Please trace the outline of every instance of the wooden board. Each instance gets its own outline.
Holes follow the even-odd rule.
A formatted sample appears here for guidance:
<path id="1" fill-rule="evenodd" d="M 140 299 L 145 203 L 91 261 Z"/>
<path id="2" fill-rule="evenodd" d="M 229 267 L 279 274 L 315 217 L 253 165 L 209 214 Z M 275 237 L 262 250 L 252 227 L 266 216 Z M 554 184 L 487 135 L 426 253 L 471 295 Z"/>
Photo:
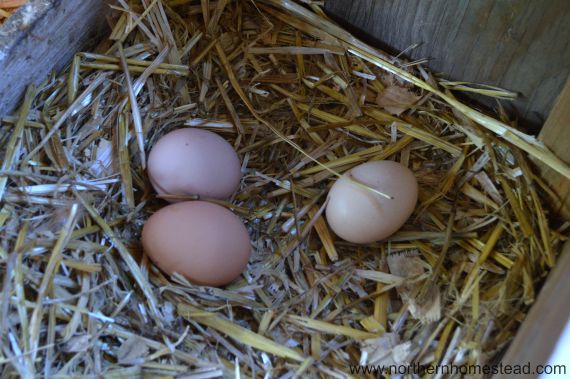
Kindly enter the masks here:
<path id="1" fill-rule="evenodd" d="M 370 42 L 393 52 L 399 52 L 414 44 L 421 43 L 418 47 L 406 53 L 411 59 L 430 58 L 429 67 L 440 72 L 450 79 L 470 81 L 498 86 L 521 93 L 523 97 L 515 103 L 519 115 L 532 132 L 536 132 L 546 119 L 554 101 L 570 71 L 570 0 L 452 0 L 326 0 L 325 7 L 328 13 L 359 36 Z M 487 101 L 487 105 L 494 106 L 495 101 Z"/>
<path id="2" fill-rule="evenodd" d="M 559 96 L 553 109 L 538 138 L 541 140 L 563 160 L 570 165 L 570 77 L 569 77 L 563 90 Z M 558 195 L 560 207 L 556 210 L 558 214 L 570 220 L 570 180 L 566 178 L 554 171 L 539 164 L 541 175 L 547 182 L 552 190 Z"/>
<path id="3" fill-rule="evenodd" d="M 109 12 L 108 1 L 58 0 L 33 0 L 19 9 L 0 29 L 0 79 L 3 83 L 0 87 L 0 117 L 10 114 L 20 101 L 26 87 L 28 83 L 38 83 L 45 80 L 50 71 L 54 70 L 58 71 L 68 64 L 75 53 L 85 48 L 93 46 L 100 41 L 103 35 L 108 32 L 108 26 L 105 18 Z"/>

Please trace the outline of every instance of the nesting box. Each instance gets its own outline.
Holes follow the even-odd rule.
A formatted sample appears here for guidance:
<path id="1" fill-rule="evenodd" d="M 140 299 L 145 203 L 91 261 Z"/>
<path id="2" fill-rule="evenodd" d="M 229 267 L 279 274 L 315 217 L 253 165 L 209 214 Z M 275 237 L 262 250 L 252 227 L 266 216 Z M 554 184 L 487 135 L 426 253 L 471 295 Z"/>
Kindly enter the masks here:
<path id="1" fill-rule="evenodd" d="M 372 48 L 333 22 L 317 1 L 268 0 L 250 1 L 123 1 L 31 0 L 0 28 L 0 149 L 3 160 L 0 176 L 0 254 L 3 278 L 0 321 L 3 357 L 0 361 L 12 375 L 178 376 L 186 372 L 200 377 L 245 376 L 350 377 L 377 365 L 492 365 L 544 365 L 570 315 L 569 290 L 563 281 L 570 273 L 570 255 L 566 239 L 569 181 L 568 136 L 570 85 L 561 78 L 532 87 L 533 97 L 514 103 L 531 131 L 541 124 L 541 142 L 522 132 L 501 108 L 493 117 L 469 94 L 492 95 L 482 102 L 488 106 L 515 94 L 492 85 L 521 82 L 520 92 L 528 90 L 527 70 L 521 63 L 515 71 L 464 58 L 443 27 L 429 30 L 421 37 L 453 64 L 484 66 L 497 77 L 484 88 L 436 77 L 417 63 L 379 49 L 396 47 L 388 33 L 406 32 L 398 28 L 374 30 L 374 11 L 383 17 L 395 11 L 363 1 L 326 4 L 331 16 L 345 25 L 364 18 L 370 32 L 383 39 Z M 180 125 L 209 128 L 230 140 L 242 158 L 247 175 L 233 201 L 221 202 L 247 221 L 255 252 L 250 267 L 234 285 L 221 289 L 196 286 L 179 276 L 168 277 L 150 263 L 136 240 L 148 214 L 162 206 L 145 179 L 144 158 L 149 146 L 164 132 Z M 403 231 L 384 241 L 360 247 L 335 238 L 322 216 L 330 183 L 358 163 L 393 158 L 415 170 L 420 184 L 420 205 Z M 553 25 L 567 25 L 568 7 L 556 1 L 560 16 Z M 448 24 L 433 10 L 419 7 L 434 24 Z M 493 1 L 480 1 L 477 17 L 491 14 Z M 493 41 L 492 30 L 503 30 L 498 24 L 483 33 L 485 41 Z M 480 80 L 474 67 L 458 72 L 475 75 L 465 80 Z M 509 44 L 506 49 L 522 60 L 525 55 Z M 425 22 L 406 18 L 410 29 Z M 547 77 L 549 68 L 540 67 L 540 78 Z M 472 49 L 497 50 L 472 43 Z M 477 19 L 467 23 L 477 30 Z"/>

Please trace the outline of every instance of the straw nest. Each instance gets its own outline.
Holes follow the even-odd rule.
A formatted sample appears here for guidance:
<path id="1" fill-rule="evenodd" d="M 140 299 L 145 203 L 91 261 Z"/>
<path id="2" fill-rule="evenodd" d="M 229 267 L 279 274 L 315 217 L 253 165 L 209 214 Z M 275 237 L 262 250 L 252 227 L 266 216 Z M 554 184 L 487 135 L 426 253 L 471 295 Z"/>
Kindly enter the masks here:
<path id="1" fill-rule="evenodd" d="M 569 168 L 530 136 L 523 135 L 503 115 L 496 120 L 458 101 L 453 94 L 467 90 L 507 99 L 514 95 L 502 90 L 440 80 L 415 63 L 407 63 L 367 46 L 328 20 L 317 2 L 281 0 L 246 1 L 117 0 L 110 38 L 94 53 L 78 53 L 64 73 L 50 76 L 39 87 L 30 86 L 16 115 L 3 119 L 0 134 L 2 161 L 0 181 L 0 253 L 3 291 L 0 301 L 0 362 L 7 377 L 60 376 L 154 377 L 350 377 L 350 364 L 471 364 L 492 362 L 511 341 L 552 265 L 568 224 L 551 228 L 545 203 L 558 201 L 529 167 L 529 155 L 569 177 Z M 251 234 L 253 256 L 243 276 L 224 289 L 194 286 L 180 276 L 166 277 L 142 253 L 138 236 L 147 217 L 166 203 L 154 195 L 144 171 L 145 155 L 162 134 L 182 126 L 212 129 L 232 143 L 242 159 L 244 175 L 240 189 L 226 205 L 242 217 Z M 327 191 L 337 176 L 359 163 L 383 159 L 396 160 L 413 169 L 420 183 L 420 199 L 416 211 L 400 232 L 383 242 L 361 247 L 336 239 L 321 215 Z"/>
<path id="2" fill-rule="evenodd" d="M 19 7 L 23 5 L 28 0 L 0 0 L 0 25 Z"/>

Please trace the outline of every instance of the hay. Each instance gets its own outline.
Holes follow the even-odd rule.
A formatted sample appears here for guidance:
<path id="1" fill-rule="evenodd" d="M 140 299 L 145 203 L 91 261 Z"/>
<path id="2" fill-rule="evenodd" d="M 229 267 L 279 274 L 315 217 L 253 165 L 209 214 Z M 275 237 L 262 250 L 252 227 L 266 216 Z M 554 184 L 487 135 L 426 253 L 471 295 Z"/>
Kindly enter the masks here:
<path id="1" fill-rule="evenodd" d="M 0 0 L 0 25 L 17 10 L 17 8 L 23 5 L 28 0 Z"/>
<path id="2" fill-rule="evenodd" d="M 468 91 L 510 100 L 514 94 L 495 88 L 438 80 L 418 64 L 395 59 L 358 41 L 326 18 L 317 2 L 279 0 L 247 1 L 117 0 L 112 34 L 96 52 L 79 52 L 63 74 L 52 75 L 36 88 L 31 86 L 17 114 L 3 119 L 0 129 L 2 160 L 0 175 L 0 253 L 3 287 L 0 310 L 0 361 L 6 377 L 102 375 L 108 377 L 154 376 L 204 378 L 224 376 L 349 377 L 349 365 L 414 362 L 467 364 L 484 363 L 497 358 L 512 339 L 553 264 L 569 224 L 550 229 L 548 202 L 560 202 L 529 167 L 527 153 L 569 177 L 569 168 L 533 138 L 518 131 L 513 123 L 493 118 L 458 101 L 453 92 Z M 165 277 L 142 253 L 138 236 L 147 217 L 166 203 L 154 194 L 144 171 L 146 153 L 162 134 L 185 125 L 212 130 L 226 138 L 238 150 L 245 172 L 240 188 L 230 201 L 217 201 L 242 216 L 250 232 L 254 254 L 243 276 L 224 289 L 194 286 L 179 276 Z M 410 167 L 419 178 L 420 204 L 403 229 L 386 241 L 360 247 L 335 238 L 322 216 L 328 190 L 337 176 L 362 162 L 384 159 L 396 160 Z"/>

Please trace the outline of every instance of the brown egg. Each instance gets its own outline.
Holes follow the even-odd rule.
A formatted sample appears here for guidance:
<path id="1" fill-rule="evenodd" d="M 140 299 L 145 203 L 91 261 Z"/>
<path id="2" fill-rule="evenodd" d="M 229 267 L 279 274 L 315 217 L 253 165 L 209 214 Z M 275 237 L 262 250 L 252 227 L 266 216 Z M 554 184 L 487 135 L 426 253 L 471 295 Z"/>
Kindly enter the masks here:
<path id="1" fill-rule="evenodd" d="M 148 160 L 148 173 L 150 181 L 157 193 L 161 195 L 199 195 L 206 198 L 226 199 L 238 188 L 241 178 L 241 167 L 239 159 L 233 147 L 219 135 L 205 130 L 193 128 L 185 128 L 176 130 L 165 135 L 151 149 Z M 176 200 L 166 199 L 170 201 Z"/>
<path id="2" fill-rule="evenodd" d="M 156 265 L 165 272 L 169 274 L 176 272 L 182 275 L 195 284 L 214 286 L 221 286 L 229 283 L 238 277 L 245 268 L 250 257 L 250 242 L 247 230 L 239 217 L 226 208 L 212 203 L 201 201 L 188 201 L 171 204 L 159 210 L 150 217 L 144 226 L 142 232 L 142 240 L 143 250 Z"/>
<path id="3" fill-rule="evenodd" d="M 366 188 L 356 185 L 345 177 L 340 178 L 332 187 L 328 196 L 329 200 L 326 210 L 326 218 L 332 230 L 340 237 L 347 241 L 361 244 L 370 243 L 384 239 L 396 232 L 406 221 L 412 213 L 416 205 L 418 194 L 418 185 L 414 175 L 407 167 L 392 161 L 374 161 L 362 164 L 352 169 L 345 175 L 354 181 L 364 184 L 394 198 L 390 200 Z"/>

